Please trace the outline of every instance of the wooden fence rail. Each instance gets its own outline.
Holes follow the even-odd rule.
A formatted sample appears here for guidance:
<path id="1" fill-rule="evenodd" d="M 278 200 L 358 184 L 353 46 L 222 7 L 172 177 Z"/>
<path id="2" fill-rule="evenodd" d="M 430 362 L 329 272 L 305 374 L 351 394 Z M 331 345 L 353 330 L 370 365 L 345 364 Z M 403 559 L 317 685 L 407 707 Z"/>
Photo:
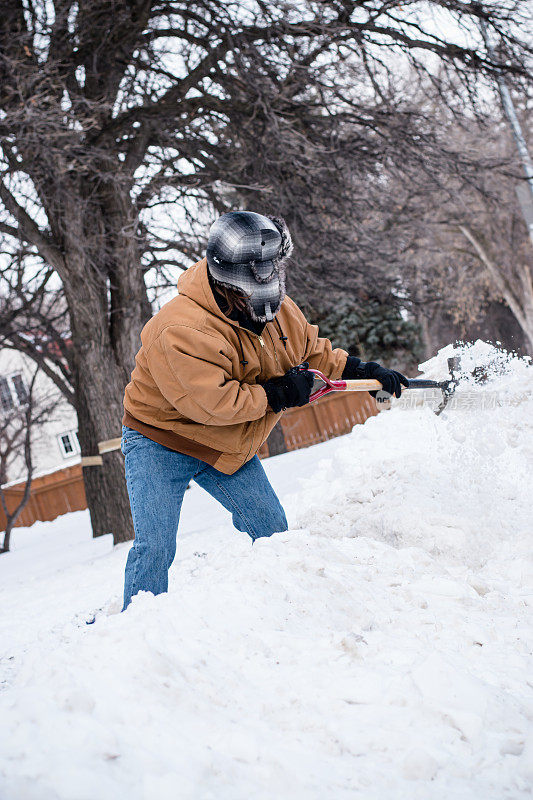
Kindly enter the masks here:
<path id="1" fill-rule="evenodd" d="M 287 410 L 282 418 L 281 423 L 287 450 L 293 450 L 309 446 L 349 432 L 354 425 L 362 423 L 369 417 L 378 413 L 375 401 L 366 393 L 335 393 L 307 406 Z M 35 478 L 32 483 L 30 500 L 16 522 L 16 527 L 29 526 L 36 521 L 51 521 L 65 513 L 87 508 L 81 464 L 76 464 Z M 23 484 L 16 484 L 5 490 L 6 502 L 9 510 L 15 507 L 21 498 L 24 488 Z M 0 531 L 5 530 L 6 518 L 0 507 Z M 261 458 L 269 457 L 267 442 L 258 453 Z"/>

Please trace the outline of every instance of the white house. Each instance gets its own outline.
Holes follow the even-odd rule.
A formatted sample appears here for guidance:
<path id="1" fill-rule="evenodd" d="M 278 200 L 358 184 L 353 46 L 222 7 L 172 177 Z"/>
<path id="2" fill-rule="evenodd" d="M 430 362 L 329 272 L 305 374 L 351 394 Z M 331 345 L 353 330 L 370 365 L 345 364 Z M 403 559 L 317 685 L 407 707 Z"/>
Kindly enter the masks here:
<path id="1" fill-rule="evenodd" d="M 35 392 L 37 396 L 46 394 L 48 397 L 54 393 L 59 402 L 50 420 L 36 431 L 33 446 L 34 476 L 72 465 L 80 460 L 80 450 L 77 435 L 77 421 L 75 412 L 71 405 L 64 399 L 52 380 L 41 372 L 35 385 Z M 30 358 L 16 351 L 3 348 L 0 352 L 0 414 L 5 414 L 15 407 L 24 404 L 28 387 L 35 370 L 35 365 Z M 25 478 L 25 469 L 23 461 L 20 457 L 10 467 L 8 478 L 11 483 Z"/>

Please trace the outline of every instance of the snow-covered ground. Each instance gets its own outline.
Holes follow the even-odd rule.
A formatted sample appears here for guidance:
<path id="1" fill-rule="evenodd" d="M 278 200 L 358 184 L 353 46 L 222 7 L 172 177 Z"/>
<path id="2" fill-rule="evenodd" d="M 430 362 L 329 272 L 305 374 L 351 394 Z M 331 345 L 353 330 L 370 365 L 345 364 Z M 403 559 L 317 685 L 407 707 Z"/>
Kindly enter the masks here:
<path id="1" fill-rule="evenodd" d="M 125 614 L 118 614 L 127 544 L 113 549 L 110 536 L 92 541 L 85 511 L 14 533 L 13 552 L 0 557 L 0 800 L 344 800 L 348 798 L 391 800 L 498 800 L 528 797 L 533 781 L 532 561 L 533 369 L 516 360 L 504 363 L 480 342 L 471 357 L 497 373 L 488 384 L 468 388 L 481 402 L 460 404 L 436 418 L 429 406 L 409 407 L 405 401 L 338 440 L 268 460 L 264 465 L 288 512 L 292 530 L 255 543 L 232 529 L 227 513 L 195 486 L 186 495 L 168 595 L 139 595 Z M 426 367 L 427 374 L 442 375 L 446 352 Z M 105 609 L 89 627 L 84 620 L 100 606 Z"/>

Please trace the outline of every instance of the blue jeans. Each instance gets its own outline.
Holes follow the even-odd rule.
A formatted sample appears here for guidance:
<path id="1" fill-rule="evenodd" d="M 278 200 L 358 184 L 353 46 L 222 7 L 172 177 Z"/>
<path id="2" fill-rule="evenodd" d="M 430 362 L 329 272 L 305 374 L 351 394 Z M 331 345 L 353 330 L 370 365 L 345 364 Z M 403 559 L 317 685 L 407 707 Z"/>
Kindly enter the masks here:
<path id="1" fill-rule="evenodd" d="M 226 475 L 198 459 L 174 451 L 123 425 L 121 449 L 125 457 L 125 472 L 135 533 L 135 539 L 128 555 L 125 573 L 124 610 L 128 606 L 133 595 L 142 590 L 158 594 L 168 591 L 168 570 L 175 556 L 177 529 L 184 494 L 191 478 L 232 513 L 233 523 L 238 530 L 246 532 L 253 540 L 287 530 L 286 516 L 257 456 L 248 462 L 232 475 Z"/>

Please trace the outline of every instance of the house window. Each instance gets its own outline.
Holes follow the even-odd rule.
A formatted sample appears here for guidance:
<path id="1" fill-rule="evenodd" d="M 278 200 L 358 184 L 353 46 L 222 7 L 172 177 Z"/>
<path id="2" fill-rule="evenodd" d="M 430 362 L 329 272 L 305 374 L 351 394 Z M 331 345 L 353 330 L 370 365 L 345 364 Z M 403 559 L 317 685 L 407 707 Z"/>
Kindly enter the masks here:
<path id="1" fill-rule="evenodd" d="M 9 376 L 0 377 L 0 408 L 4 411 L 8 411 L 12 409 L 16 406 L 24 405 L 28 400 L 28 394 L 26 384 L 21 373 L 16 373 Z"/>
<path id="2" fill-rule="evenodd" d="M 64 458 L 68 458 L 80 452 L 80 449 L 76 431 L 68 431 L 58 436 L 58 440 L 61 452 Z"/>
<path id="3" fill-rule="evenodd" d="M 14 403 L 13 398 L 11 393 L 11 389 L 7 378 L 3 377 L 0 377 L 0 404 L 3 411 L 7 411 L 14 407 Z"/>
<path id="4" fill-rule="evenodd" d="M 28 402 L 28 393 L 26 385 L 21 373 L 16 373 L 11 378 L 12 384 L 15 391 L 18 402 L 21 406 Z"/>

